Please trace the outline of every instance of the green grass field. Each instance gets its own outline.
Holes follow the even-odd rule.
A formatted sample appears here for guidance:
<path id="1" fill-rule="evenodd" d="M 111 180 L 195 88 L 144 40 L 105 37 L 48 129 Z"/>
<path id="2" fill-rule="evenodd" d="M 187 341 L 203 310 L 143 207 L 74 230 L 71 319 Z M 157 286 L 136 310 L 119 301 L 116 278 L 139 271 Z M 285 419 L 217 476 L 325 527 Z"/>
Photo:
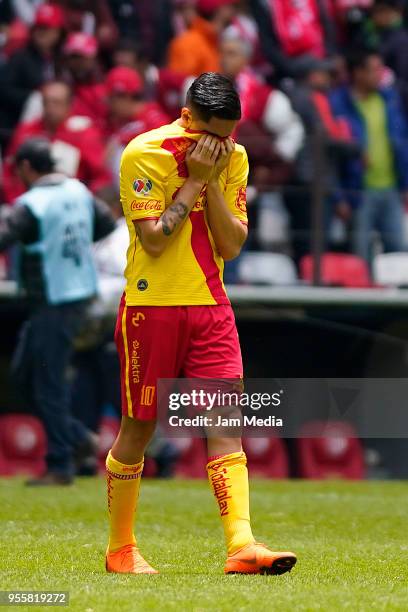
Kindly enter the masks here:
<path id="1" fill-rule="evenodd" d="M 158 576 L 121 576 L 104 573 L 104 558 L 107 528 L 105 505 L 105 485 L 102 479 L 84 479 L 67 489 L 25 489 L 21 480 L 0 480 L 1 502 L 0 506 L 1 528 L 0 572 L 2 590 L 70 590 L 70 611 L 128 611 L 173 609 L 185 611 L 290 610 L 408 610 L 408 483 L 276 482 L 252 481 L 252 515 L 254 531 L 258 540 L 282 549 L 292 549 L 298 553 L 299 561 L 292 573 L 281 576 L 223 576 L 224 548 L 222 531 L 215 504 L 205 482 L 177 481 L 143 481 L 137 530 L 140 548 L 150 562 L 162 573 Z"/>

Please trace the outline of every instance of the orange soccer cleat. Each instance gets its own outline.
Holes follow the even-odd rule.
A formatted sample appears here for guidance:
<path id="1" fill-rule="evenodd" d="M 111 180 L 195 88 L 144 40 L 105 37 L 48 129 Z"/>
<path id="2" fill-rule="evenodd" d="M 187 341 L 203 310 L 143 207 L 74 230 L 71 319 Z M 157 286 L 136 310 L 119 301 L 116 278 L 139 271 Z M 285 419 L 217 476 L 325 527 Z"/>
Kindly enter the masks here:
<path id="1" fill-rule="evenodd" d="M 159 572 L 150 566 L 141 555 L 137 546 L 133 544 L 129 544 L 114 552 L 107 551 L 106 556 L 106 568 L 107 572 L 133 574 L 158 574 Z"/>
<path id="2" fill-rule="evenodd" d="M 297 559 L 294 553 L 290 552 L 276 552 L 272 551 L 264 545 L 259 543 L 251 543 L 242 548 L 232 555 L 227 558 L 226 564 L 224 570 L 225 574 L 264 574 L 279 575 L 291 570 L 296 563 Z"/>

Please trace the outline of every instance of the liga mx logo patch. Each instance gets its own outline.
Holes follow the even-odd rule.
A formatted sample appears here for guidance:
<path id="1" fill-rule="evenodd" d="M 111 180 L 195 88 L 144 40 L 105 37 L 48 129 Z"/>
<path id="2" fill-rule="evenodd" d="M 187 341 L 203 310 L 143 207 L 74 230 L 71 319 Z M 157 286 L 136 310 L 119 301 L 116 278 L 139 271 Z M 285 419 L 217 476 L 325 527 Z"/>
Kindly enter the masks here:
<path id="1" fill-rule="evenodd" d="M 153 184 L 151 180 L 146 178 L 142 178 L 140 179 L 136 179 L 133 183 L 133 188 L 136 193 L 136 194 L 143 195 L 147 195 L 151 190 L 153 186 Z"/>

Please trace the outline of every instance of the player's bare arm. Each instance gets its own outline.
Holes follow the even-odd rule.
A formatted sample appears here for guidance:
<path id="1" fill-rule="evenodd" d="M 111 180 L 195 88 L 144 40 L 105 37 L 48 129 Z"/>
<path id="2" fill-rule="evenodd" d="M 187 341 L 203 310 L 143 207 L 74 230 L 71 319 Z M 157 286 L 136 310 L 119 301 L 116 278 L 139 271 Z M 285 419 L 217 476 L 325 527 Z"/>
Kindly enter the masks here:
<path id="1" fill-rule="evenodd" d="M 229 138 L 220 144 L 220 152 L 210 179 L 207 186 L 207 215 L 208 221 L 214 241 L 218 251 L 224 260 L 231 260 L 238 256 L 247 237 L 247 227 L 240 222 L 231 212 L 228 207 L 219 185 L 219 179 L 221 174 L 229 164 L 233 152 L 235 148 L 235 142 Z"/>
<path id="2" fill-rule="evenodd" d="M 157 220 L 134 221 L 136 231 L 146 252 L 153 257 L 159 257 L 164 251 L 172 238 L 179 230 L 187 218 L 197 200 L 204 185 L 210 180 L 222 147 L 218 139 L 205 135 L 187 151 L 186 160 L 189 176 L 177 195 L 175 200 Z"/>

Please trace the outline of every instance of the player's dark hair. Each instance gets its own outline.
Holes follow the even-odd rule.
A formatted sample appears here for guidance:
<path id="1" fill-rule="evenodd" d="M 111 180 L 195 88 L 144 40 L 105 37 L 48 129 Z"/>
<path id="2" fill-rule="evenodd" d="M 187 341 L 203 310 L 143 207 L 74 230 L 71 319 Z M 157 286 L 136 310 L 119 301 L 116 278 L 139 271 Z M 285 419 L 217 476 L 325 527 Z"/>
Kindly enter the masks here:
<path id="1" fill-rule="evenodd" d="M 18 150 L 15 157 L 16 164 L 19 165 L 22 161 L 27 160 L 30 164 L 31 168 L 40 174 L 46 174 L 52 172 L 55 166 L 55 161 L 52 155 L 50 142 L 43 138 L 32 138 L 25 141 Z"/>
<path id="2" fill-rule="evenodd" d="M 212 117 L 228 120 L 239 120 L 241 117 L 241 105 L 238 93 L 232 81 L 226 77 L 218 73 L 212 72 L 208 72 L 200 75 L 192 84 L 187 93 L 187 106 L 196 112 L 200 119 L 208 123 Z"/>
<path id="3" fill-rule="evenodd" d="M 372 57 L 377 57 L 379 54 L 377 49 L 373 47 L 358 47 L 350 50 L 346 57 L 346 62 L 348 71 L 351 76 L 357 69 L 366 67 L 368 60 Z"/>

